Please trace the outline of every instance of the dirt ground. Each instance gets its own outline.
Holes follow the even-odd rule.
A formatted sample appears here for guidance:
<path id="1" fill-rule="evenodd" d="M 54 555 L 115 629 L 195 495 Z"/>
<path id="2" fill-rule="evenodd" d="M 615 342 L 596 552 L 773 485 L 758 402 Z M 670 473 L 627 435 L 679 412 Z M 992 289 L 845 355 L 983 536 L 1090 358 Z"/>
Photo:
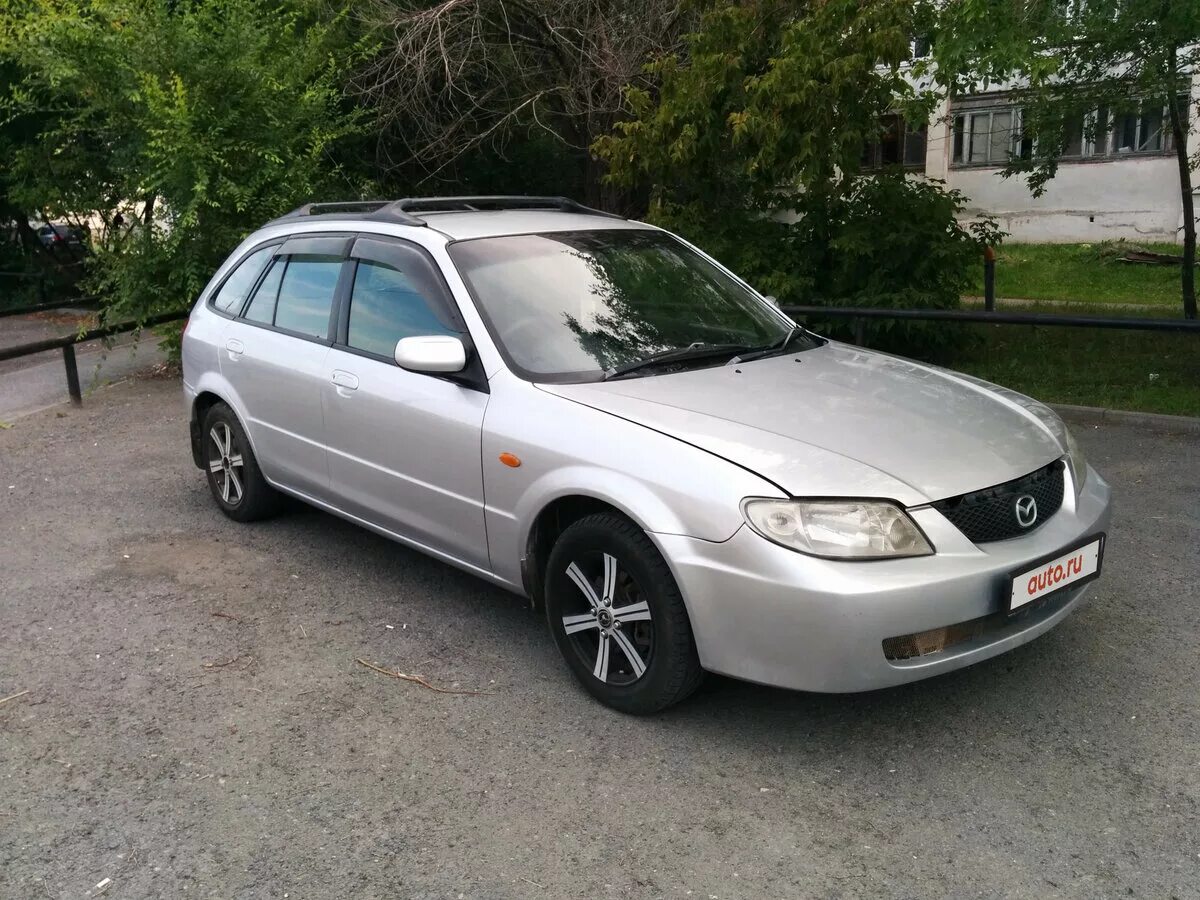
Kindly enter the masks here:
<path id="1" fill-rule="evenodd" d="M 942 678 L 874 694 L 836 697 L 787 693 L 715 678 L 684 706 L 647 720 L 624 717 L 596 705 L 572 682 L 539 618 L 520 599 L 327 515 L 300 507 L 269 523 L 241 527 L 220 516 L 190 459 L 178 382 L 141 380 L 95 391 L 82 409 L 60 408 L 17 419 L 0 439 L 0 897 L 425 898 L 1200 897 L 1200 440 L 1115 426 L 1079 430 L 1092 461 L 1112 482 L 1119 501 L 1102 577 L 1089 605 L 1048 635 L 1006 656 Z M 444 694 L 366 668 L 359 660 L 481 694 Z"/>

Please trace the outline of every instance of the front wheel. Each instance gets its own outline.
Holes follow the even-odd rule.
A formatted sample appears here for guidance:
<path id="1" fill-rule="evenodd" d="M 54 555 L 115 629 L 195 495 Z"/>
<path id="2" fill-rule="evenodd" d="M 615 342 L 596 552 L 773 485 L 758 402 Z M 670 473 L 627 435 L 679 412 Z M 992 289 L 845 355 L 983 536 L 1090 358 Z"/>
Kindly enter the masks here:
<path id="1" fill-rule="evenodd" d="M 617 710 L 635 714 L 652 714 L 683 700 L 700 685 L 703 675 L 683 599 L 669 569 L 658 550 L 641 529 L 620 515 L 603 513 L 588 516 L 570 525 L 560 536 L 549 557 L 545 578 L 546 612 L 555 641 L 574 674 L 594 697 Z"/>

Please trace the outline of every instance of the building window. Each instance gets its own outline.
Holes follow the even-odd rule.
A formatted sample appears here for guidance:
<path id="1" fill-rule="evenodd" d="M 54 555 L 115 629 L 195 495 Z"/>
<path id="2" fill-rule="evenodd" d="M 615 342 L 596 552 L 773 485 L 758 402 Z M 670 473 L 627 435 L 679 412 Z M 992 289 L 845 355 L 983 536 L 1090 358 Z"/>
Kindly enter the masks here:
<path id="1" fill-rule="evenodd" d="M 1117 155 L 1132 153 L 1150 153 L 1161 152 L 1165 145 L 1164 122 L 1167 117 L 1166 108 L 1154 108 L 1143 105 L 1138 109 L 1119 111 L 1114 115 L 1111 130 L 1110 154 Z"/>
<path id="2" fill-rule="evenodd" d="M 1007 165 L 1012 158 L 1031 158 L 1034 143 L 1024 127 L 1022 111 L 1018 107 L 1006 106 L 959 114 L 954 117 L 953 128 L 953 163 L 961 165 L 979 165 L 998 166 Z"/>
<path id="3" fill-rule="evenodd" d="M 1085 116 L 1080 139 L 1076 137 L 1077 122 L 1070 122 L 1067 143 L 1068 149 L 1081 148 L 1078 156 L 1098 158 L 1117 158 L 1140 154 L 1158 154 L 1173 151 L 1173 146 L 1168 128 L 1169 114 L 1166 106 L 1150 102 L 1134 102 L 1130 107 L 1114 110 L 1102 106 Z M 1188 110 L 1187 98 L 1178 98 L 1180 109 Z"/>
<path id="4" fill-rule="evenodd" d="M 1080 116 L 1070 116 L 1065 123 L 1066 138 L 1062 155 L 1064 159 L 1081 158 L 1084 154 L 1086 143 L 1085 139 L 1088 125 L 1086 117 Z"/>
<path id="5" fill-rule="evenodd" d="M 1171 151 L 1170 136 L 1166 126 L 1169 117 L 1165 107 L 1142 103 L 1123 110 L 1115 111 L 1102 107 L 1067 119 L 1062 156 L 1064 160 L 1119 158 L 1134 155 L 1159 154 Z M 953 119 L 953 165 L 1004 166 L 1014 159 L 1031 159 L 1036 153 L 1035 141 L 1025 125 L 1022 109 L 1014 106 L 999 106 L 959 112 Z"/>
<path id="6" fill-rule="evenodd" d="M 928 126 L 924 124 L 914 130 L 900 114 L 890 114 L 881 118 L 879 137 L 865 145 L 861 165 L 864 170 L 877 170 L 898 165 L 913 169 L 924 169 Z"/>

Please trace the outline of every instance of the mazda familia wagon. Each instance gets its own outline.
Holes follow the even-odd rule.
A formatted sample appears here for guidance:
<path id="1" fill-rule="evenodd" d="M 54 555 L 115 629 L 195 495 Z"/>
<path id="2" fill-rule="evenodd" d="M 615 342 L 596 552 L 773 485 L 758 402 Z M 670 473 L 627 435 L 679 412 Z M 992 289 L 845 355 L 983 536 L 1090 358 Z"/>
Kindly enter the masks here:
<path id="1" fill-rule="evenodd" d="M 830 340 L 806 330 L 719 263 L 671 233 L 555 198 L 459 197 L 305 206 L 251 234 L 218 271 L 195 305 L 183 336 L 184 379 L 193 453 L 222 512 L 241 523 L 264 517 L 288 494 L 528 597 L 543 612 L 566 663 L 589 693 L 617 710 L 649 714 L 687 697 L 708 671 L 784 688 L 826 692 L 864 691 L 944 673 L 1010 650 L 1049 630 L 1073 611 L 1101 569 L 1111 494 L 1057 415 L 1029 398 L 967 376 Z"/>

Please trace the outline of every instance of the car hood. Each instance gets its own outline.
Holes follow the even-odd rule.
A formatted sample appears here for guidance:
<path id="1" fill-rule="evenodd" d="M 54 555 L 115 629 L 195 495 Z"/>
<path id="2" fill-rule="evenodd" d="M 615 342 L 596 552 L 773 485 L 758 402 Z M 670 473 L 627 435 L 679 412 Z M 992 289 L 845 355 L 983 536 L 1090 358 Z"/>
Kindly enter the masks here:
<path id="1" fill-rule="evenodd" d="M 1018 478 L 1058 458 L 1065 452 L 1051 430 L 1020 403 L 969 377 L 884 354 L 832 342 L 811 350 L 738 364 L 596 383 L 539 385 L 541 389 L 673 436 L 759 474 L 794 496 L 850 496 L 890 498 L 912 507 Z"/>

